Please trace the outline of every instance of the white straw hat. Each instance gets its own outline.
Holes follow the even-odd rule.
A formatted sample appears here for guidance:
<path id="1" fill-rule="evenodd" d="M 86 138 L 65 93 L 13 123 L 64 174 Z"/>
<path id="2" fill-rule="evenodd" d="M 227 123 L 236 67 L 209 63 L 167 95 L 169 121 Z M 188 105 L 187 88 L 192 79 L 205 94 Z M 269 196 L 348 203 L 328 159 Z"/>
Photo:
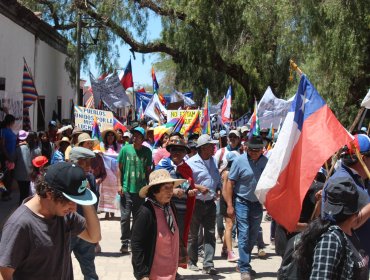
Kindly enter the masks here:
<path id="1" fill-rule="evenodd" d="M 160 169 L 152 172 L 149 176 L 149 184 L 141 188 L 139 194 L 140 197 L 145 198 L 147 195 L 149 188 L 155 185 L 167 183 L 174 183 L 174 187 L 175 187 L 186 181 L 185 179 L 173 179 L 170 175 L 168 171 L 164 169 Z"/>

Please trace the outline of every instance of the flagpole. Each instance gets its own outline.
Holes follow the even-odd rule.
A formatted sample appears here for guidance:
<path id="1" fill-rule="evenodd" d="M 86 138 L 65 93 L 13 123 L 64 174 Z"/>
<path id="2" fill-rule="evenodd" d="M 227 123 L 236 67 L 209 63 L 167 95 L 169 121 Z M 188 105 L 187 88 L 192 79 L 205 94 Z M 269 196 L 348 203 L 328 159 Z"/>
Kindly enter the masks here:
<path id="1" fill-rule="evenodd" d="M 300 77 L 304 74 L 303 73 L 302 71 L 292 59 L 289 60 L 290 64 L 290 68 L 298 73 Z"/>
<path id="2" fill-rule="evenodd" d="M 24 61 L 24 65 L 25 65 L 30 76 L 33 82 L 33 86 L 35 87 L 36 91 L 37 92 L 37 91 L 34 78 L 31 71 L 30 70 L 26 61 L 24 57 L 23 56 Z M 40 102 L 39 95 L 37 94 L 37 99 L 38 105 L 40 108 L 41 113 L 43 117 L 44 121 L 46 121 L 45 116 L 45 114 Z M 33 123 L 34 121 L 35 107 L 33 110 Z M 30 105 L 28 108 L 29 111 L 29 107 L 31 107 Z"/>

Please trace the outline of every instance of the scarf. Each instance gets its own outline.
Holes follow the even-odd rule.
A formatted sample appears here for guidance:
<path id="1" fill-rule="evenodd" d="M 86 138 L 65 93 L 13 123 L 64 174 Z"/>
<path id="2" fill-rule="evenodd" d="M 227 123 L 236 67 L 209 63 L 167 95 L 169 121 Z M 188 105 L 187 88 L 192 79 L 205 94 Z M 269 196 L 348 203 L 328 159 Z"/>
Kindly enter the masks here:
<path id="1" fill-rule="evenodd" d="M 169 203 L 165 205 L 162 205 L 155 200 L 151 199 L 152 198 L 147 198 L 153 205 L 163 210 L 164 212 L 165 217 L 167 224 L 168 225 L 170 230 L 172 234 L 174 234 L 176 227 L 175 229 L 174 218 L 172 214 L 171 215 L 170 205 Z"/>

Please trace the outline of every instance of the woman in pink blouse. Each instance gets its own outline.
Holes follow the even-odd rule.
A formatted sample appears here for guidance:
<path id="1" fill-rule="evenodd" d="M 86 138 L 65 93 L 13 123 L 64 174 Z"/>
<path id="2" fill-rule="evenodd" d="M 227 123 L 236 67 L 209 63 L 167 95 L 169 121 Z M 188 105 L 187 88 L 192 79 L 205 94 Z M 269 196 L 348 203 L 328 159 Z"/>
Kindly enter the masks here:
<path id="1" fill-rule="evenodd" d="M 158 280 L 168 280 L 175 279 L 178 265 L 179 255 L 179 230 L 177 225 L 174 206 L 169 203 L 173 194 L 173 188 L 184 182 L 184 179 L 173 179 L 167 170 L 161 169 L 151 173 L 149 177 L 149 185 L 145 186 L 140 190 L 139 195 L 147 199 L 140 209 L 133 225 L 131 241 L 132 253 L 132 263 L 134 271 L 134 275 L 136 279 L 145 280 L 153 279 Z"/>

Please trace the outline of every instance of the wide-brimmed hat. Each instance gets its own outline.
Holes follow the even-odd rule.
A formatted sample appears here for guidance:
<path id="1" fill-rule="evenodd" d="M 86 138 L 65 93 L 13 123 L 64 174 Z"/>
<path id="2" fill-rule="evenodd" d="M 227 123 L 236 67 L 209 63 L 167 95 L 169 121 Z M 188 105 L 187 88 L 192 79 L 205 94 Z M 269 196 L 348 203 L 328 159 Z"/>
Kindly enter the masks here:
<path id="1" fill-rule="evenodd" d="M 325 192 L 325 201 L 323 207 L 323 211 L 324 215 L 330 215 L 333 219 L 335 215 L 342 214 L 349 216 L 353 214 L 358 213 L 363 207 L 367 205 L 368 201 L 368 196 L 366 192 L 359 191 L 356 186 L 353 180 L 349 178 L 345 177 L 340 177 L 330 180 Z"/>
<path id="2" fill-rule="evenodd" d="M 63 142 L 67 142 L 66 143 L 70 144 L 70 139 L 69 138 L 65 136 L 65 138 L 64 136 L 61 140 L 57 141 L 58 146 L 61 146 L 59 145 Z"/>
<path id="3" fill-rule="evenodd" d="M 33 166 L 34 166 L 38 168 L 42 166 L 43 166 L 48 163 L 48 159 L 44 156 L 39 156 L 35 157 L 32 161 Z"/>
<path id="4" fill-rule="evenodd" d="M 97 145 L 98 144 L 98 140 L 96 139 L 92 139 L 88 133 L 84 132 L 80 134 L 77 139 L 77 143 L 78 147 L 81 143 L 88 141 L 90 141 L 94 142 L 94 145 Z"/>
<path id="5" fill-rule="evenodd" d="M 265 145 L 261 136 L 252 136 L 251 140 L 250 138 L 249 140 L 246 144 L 247 147 L 253 149 L 262 149 Z"/>
<path id="6" fill-rule="evenodd" d="M 141 188 L 139 192 L 139 196 L 143 198 L 147 196 L 148 191 L 152 186 L 160 184 L 169 183 L 173 183 L 175 187 L 181 184 L 187 180 L 183 179 L 173 179 L 170 175 L 168 171 L 164 169 L 160 169 L 152 172 L 149 176 L 149 184 Z"/>
<path id="7" fill-rule="evenodd" d="M 200 136 L 197 140 L 197 148 L 198 148 L 204 145 L 209 144 L 217 144 L 218 142 L 217 140 L 213 140 L 210 135 L 206 134 L 204 134 Z"/>
<path id="8" fill-rule="evenodd" d="M 29 134 L 30 133 L 24 130 L 20 130 L 18 133 L 18 139 L 22 141 L 27 139 L 27 138 Z"/>
<path id="9" fill-rule="evenodd" d="M 114 134 L 117 141 L 119 138 L 119 136 L 117 132 L 113 129 L 107 129 L 105 130 L 101 133 L 103 141 L 104 141 L 106 133 L 110 132 Z"/>
<path id="10" fill-rule="evenodd" d="M 190 148 L 186 145 L 184 140 L 182 139 L 172 139 L 174 140 L 170 140 L 166 147 L 166 149 L 169 153 L 172 147 L 181 147 L 185 149 L 186 149 L 186 153 L 190 153 Z"/>
<path id="11" fill-rule="evenodd" d="M 83 133 L 83 130 L 80 128 L 76 126 L 77 127 L 74 127 L 72 131 L 71 136 L 77 135 Z"/>
<path id="12" fill-rule="evenodd" d="M 97 197 L 91 190 L 87 188 L 88 184 L 85 172 L 83 169 L 75 164 L 67 162 L 59 162 L 50 166 L 47 170 L 45 176 L 45 180 L 51 188 L 61 191 L 64 196 L 68 199 L 78 204 L 83 205 L 94 205 L 97 201 Z"/>

